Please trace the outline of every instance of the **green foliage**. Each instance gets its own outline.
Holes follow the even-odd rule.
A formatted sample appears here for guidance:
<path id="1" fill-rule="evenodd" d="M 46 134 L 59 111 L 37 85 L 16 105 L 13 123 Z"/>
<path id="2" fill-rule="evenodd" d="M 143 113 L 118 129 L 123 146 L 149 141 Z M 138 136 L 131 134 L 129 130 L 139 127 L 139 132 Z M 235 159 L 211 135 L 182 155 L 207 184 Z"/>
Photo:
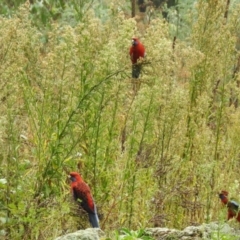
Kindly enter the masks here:
<path id="1" fill-rule="evenodd" d="M 187 41 L 182 41 L 178 38 L 174 46 L 168 23 L 159 18 L 153 19 L 145 28 L 141 40 L 147 48 L 147 57 L 143 67 L 140 90 L 136 93 L 132 90 L 131 65 L 128 54 L 130 40 L 133 35 L 140 35 L 136 21 L 125 16 L 123 1 L 79 1 L 47 1 L 42 5 L 37 1 L 31 6 L 27 3 L 0 19 L 1 90 L 0 95 L 1 106 L 0 129 L 1 152 L 0 157 L 0 197 L 1 201 L 0 218 L 1 233 L 10 239 L 51 239 L 64 233 L 89 226 L 86 216 L 75 208 L 70 195 L 67 177 L 70 171 L 79 171 L 91 188 L 97 205 L 103 230 L 110 231 L 124 227 L 126 238 L 143 238 L 143 230 L 135 231 L 125 230 L 149 226 L 164 226 L 182 228 L 189 224 L 215 220 L 220 216 L 225 219 L 226 209 L 221 210 L 216 192 L 226 188 L 232 195 L 237 194 L 239 183 L 238 179 L 240 135 L 238 120 L 240 114 L 237 102 L 239 95 L 239 75 L 237 71 L 233 72 L 238 53 L 235 47 L 238 28 L 238 5 L 230 10 L 227 22 L 225 16 L 226 6 L 224 1 L 213 2 L 203 0 L 194 5 L 191 14 L 185 16 L 188 29 L 185 33 L 188 37 Z"/>
<path id="2" fill-rule="evenodd" d="M 217 233 L 212 233 L 211 238 L 211 239 L 216 240 L 236 240 L 239 238 L 236 236 L 232 236 L 228 234 L 221 233 L 215 232 Z"/>
<path id="3" fill-rule="evenodd" d="M 151 237 L 142 229 L 136 231 L 130 230 L 126 228 L 124 228 L 121 230 L 121 234 L 116 233 L 116 238 L 114 239 L 121 240 L 135 240 L 139 239 L 144 240 L 153 240 L 153 238 Z"/>

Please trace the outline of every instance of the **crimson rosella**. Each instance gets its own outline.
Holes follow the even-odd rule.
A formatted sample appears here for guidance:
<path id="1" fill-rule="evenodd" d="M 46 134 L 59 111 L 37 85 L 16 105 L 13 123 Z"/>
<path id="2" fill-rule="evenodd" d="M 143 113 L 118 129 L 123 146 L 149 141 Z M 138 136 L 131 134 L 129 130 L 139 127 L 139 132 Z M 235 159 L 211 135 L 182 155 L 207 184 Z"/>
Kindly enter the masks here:
<path id="1" fill-rule="evenodd" d="M 228 210 L 228 220 L 234 217 L 235 217 L 238 222 L 240 222 L 240 212 L 239 212 L 240 210 L 239 203 L 235 202 L 237 201 L 232 200 L 228 200 L 228 192 L 224 190 L 223 191 L 222 190 L 220 194 L 219 192 L 219 198 L 220 198 L 222 203 L 227 206 Z"/>
<path id="2" fill-rule="evenodd" d="M 140 74 L 141 70 L 141 64 L 139 64 L 137 63 L 140 58 L 144 58 L 145 56 L 145 48 L 143 44 L 136 38 L 132 38 L 132 46 L 130 48 L 129 53 L 131 58 L 132 64 L 132 78 L 138 78 Z"/>
<path id="3" fill-rule="evenodd" d="M 96 206 L 93 199 L 89 186 L 85 183 L 79 173 L 75 172 L 71 172 L 70 175 L 71 185 L 71 189 L 74 199 L 79 202 L 79 203 L 83 209 L 87 212 L 89 216 L 89 220 L 93 228 L 99 228 L 99 221 L 97 213 Z"/>

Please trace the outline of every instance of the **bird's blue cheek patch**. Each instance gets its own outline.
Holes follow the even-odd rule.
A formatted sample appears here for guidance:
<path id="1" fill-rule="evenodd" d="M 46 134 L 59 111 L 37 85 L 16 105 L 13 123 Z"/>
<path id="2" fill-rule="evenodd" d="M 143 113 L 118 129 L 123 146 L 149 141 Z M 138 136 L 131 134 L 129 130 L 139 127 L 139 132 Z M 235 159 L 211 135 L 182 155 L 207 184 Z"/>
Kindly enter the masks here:
<path id="1" fill-rule="evenodd" d="M 135 46 L 138 44 L 137 41 L 133 40 L 132 41 L 132 45 Z"/>
<path id="2" fill-rule="evenodd" d="M 75 182 L 76 180 L 77 179 L 71 176 L 70 179 L 72 182 Z"/>
<path id="3" fill-rule="evenodd" d="M 223 194 L 219 194 L 219 198 L 222 200 L 224 200 L 226 198 Z"/>

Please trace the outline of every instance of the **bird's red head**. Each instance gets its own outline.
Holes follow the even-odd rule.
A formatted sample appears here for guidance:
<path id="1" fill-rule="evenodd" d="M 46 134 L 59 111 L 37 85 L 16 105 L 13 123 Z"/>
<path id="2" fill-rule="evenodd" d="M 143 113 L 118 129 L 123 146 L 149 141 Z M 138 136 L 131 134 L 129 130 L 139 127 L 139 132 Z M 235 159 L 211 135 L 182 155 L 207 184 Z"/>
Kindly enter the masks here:
<path id="1" fill-rule="evenodd" d="M 82 179 L 79 173 L 75 172 L 71 172 L 70 175 L 70 179 L 72 182 L 81 181 Z"/>
<path id="2" fill-rule="evenodd" d="M 223 196 L 228 196 L 229 192 L 228 194 L 228 191 L 224 190 L 222 190 L 220 194 L 225 195 Z"/>
<path id="3" fill-rule="evenodd" d="M 219 192 L 219 197 L 224 204 L 226 204 L 228 201 L 228 197 L 227 199 L 228 193 L 228 192 L 224 190 L 222 190 L 220 194 Z"/>

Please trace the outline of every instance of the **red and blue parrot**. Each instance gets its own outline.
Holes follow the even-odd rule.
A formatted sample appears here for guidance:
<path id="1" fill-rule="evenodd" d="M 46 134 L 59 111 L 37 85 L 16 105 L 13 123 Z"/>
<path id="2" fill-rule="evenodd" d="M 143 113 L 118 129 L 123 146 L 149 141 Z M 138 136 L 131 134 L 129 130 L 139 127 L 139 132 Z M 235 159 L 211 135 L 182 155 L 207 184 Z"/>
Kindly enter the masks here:
<path id="1" fill-rule="evenodd" d="M 89 219 L 90 222 L 93 228 L 99 228 L 99 221 L 97 213 L 96 204 L 95 206 L 94 200 L 91 194 L 90 188 L 89 187 L 83 180 L 79 173 L 75 172 L 71 172 L 70 174 L 71 186 L 71 191 L 75 200 L 76 201 L 80 204 L 83 209 L 88 213 Z"/>
<path id="2" fill-rule="evenodd" d="M 137 64 L 138 60 L 145 57 L 145 48 L 143 44 L 136 38 L 134 38 L 136 37 L 132 38 L 132 46 L 130 48 L 129 52 L 132 63 L 132 78 L 138 78 L 140 74 L 141 70 L 141 64 Z"/>
<path id="3" fill-rule="evenodd" d="M 227 221 L 228 220 L 232 218 L 235 217 L 238 222 L 240 222 L 240 204 L 237 202 L 233 200 L 228 200 L 228 192 L 224 190 L 222 190 L 220 194 L 219 192 L 219 198 L 220 198 L 222 203 L 227 206 L 228 210 L 228 217 Z"/>

